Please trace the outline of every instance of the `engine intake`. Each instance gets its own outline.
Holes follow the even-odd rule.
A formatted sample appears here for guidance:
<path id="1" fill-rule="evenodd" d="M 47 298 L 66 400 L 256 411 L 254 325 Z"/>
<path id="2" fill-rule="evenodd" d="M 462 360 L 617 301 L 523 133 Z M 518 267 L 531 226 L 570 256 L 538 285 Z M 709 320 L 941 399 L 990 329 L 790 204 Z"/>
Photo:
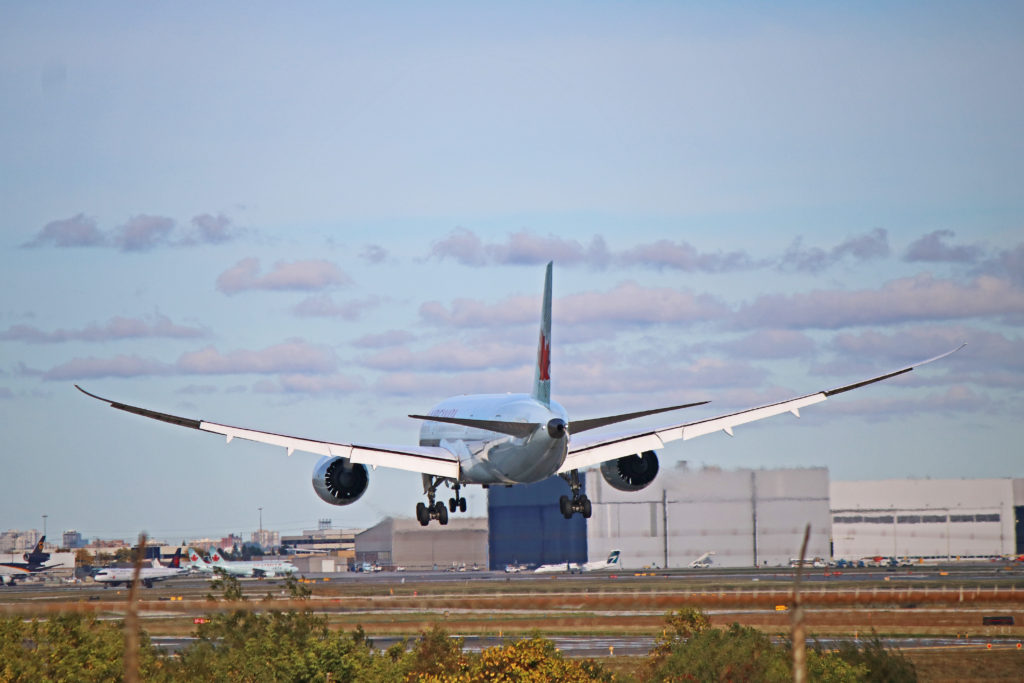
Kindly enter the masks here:
<path id="1" fill-rule="evenodd" d="M 366 466 L 362 464 L 353 464 L 349 458 L 324 456 L 320 459 L 313 472 L 312 481 L 313 487 L 318 496 L 327 503 L 334 505 L 347 505 L 355 502 L 363 495 L 368 486 L 368 474 Z"/>
<path id="2" fill-rule="evenodd" d="M 606 482 L 614 488 L 621 491 L 635 491 L 643 489 L 653 481 L 659 471 L 659 465 L 656 453 L 652 451 L 647 451 L 640 454 L 622 457 L 616 460 L 607 461 L 601 464 L 600 469 L 602 475 Z"/>

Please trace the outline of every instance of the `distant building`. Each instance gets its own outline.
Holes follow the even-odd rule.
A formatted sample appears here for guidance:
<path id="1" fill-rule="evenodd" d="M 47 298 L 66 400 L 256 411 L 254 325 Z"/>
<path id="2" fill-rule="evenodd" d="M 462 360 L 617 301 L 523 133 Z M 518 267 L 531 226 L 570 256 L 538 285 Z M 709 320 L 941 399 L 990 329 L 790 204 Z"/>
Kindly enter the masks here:
<path id="1" fill-rule="evenodd" d="M 389 517 L 355 537 L 355 560 L 357 566 L 363 563 L 375 564 L 385 568 L 430 569 L 487 568 L 488 536 L 488 523 L 486 518 L 460 518 L 453 515 L 446 526 L 434 524 L 424 528 L 414 519 L 397 519 Z"/>
<path id="2" fill-rule="evenodd" d="M 321 525 L 317 530 L 305 530 L 299 535 L 287 535 L 279 537 L 282 549 L 287 548 L 328 553 L 336 553 L 344 551 L 354 552 L 356 535 L 363 529 L 333 529 L 328 526 Z"/>
<path id="3" fill-rule="evenodd" d="M 621 550 L 621 563 L 624 568 L 661 567 L 684 568 L 703 554 L 714 551 L 714 564 L 729 567 L 788 565 L 790 559 L 798 557 L 806 523 L 812 525 L 807 557 L 829 558 L 830 523 L 828 470 L 824 468 L 723 470 L 718 468 L 690 470 L 683 467 L 663 468 L 649 486 L 639 491 L 623 492 L 608 485 L 597 468 L 585 474 L 593 511 L 587 526 L 589 561 L 604 560 L 612 550 Z"/>
<path id="4" fill-rule="evenodd" d="M 66 530 L 62 536 L 62 547 L 71 549 L 75 549 L 85 547 L 86 543 L 79 532 L 75 530 Z"/>
<path id="5" fill-rule="evenodd" d="M 35 529 L 25 531 L 19 530 L 10 530 L 0 533 L 0 553 L 22 553 L 31 551 L 42 535 L 40 531 Z"/>
<path id="6" fill-rule="evenodd" d="M 923 558 L 938 560 L 953 560 L 969 557 L 986 557 L 1019 554 L 1024 551 L 1020 519 L 1024 508 L 1024 479 L 898 479 L 867 481 L 834 481 L 830 485 L 833 543 L 833 556 L 838 559 L 858 560 L 872 557 Z"/>
<path id="7" fill-rule="evenodd" d="M 281 536 L 279 532 L 263 529 L 265 530 L 253 532 L 251 538 L 252 543 L 256 544 L 266 551 L 269 551 L 281 545 Z"/>
<path id="8" fill-rule="evenodd" d="M 222 549 L 230 552 L 236 546 L 240 547 L 244 544 L 244 540 L 240 534 L 236 534 L 232 533 L 216 542 L 216 546 Z"/>

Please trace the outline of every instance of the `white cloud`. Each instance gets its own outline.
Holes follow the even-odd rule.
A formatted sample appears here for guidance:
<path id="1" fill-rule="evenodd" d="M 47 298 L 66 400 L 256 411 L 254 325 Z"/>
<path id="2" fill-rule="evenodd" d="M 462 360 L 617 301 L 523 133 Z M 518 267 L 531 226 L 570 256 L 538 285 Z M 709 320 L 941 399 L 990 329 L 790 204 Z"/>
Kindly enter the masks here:
<path id="1" fill-rule="evenodd" d="M 176 368 L 183 374 L 233 374 L 316 373 L 333 372 L 337 364 L 337 360 L 333 352 L 325 347 L 313 345 L 301 340 L 292 340 L 256 351 L 238 350 L 222 354 L 213 345 L 200 350 L 183 354 L 176 363 Z"/>
<path id="2" fill-rule="evenodd" d="M 889 281 L 878 289 L 854 291 L 816 291 L 804 294 L 761 296 L 752 303 L 741 306 L 735 316 L 735 325 L 742 327 L 776 327 L 832 329 L 861 325 L 890 324 L 918 321 L 963 319 L 983 316 L 1020 315 L 1024 312 L 1024 292 L 1005 280 L 983 275 L 966 284 L 943 279 L 924 273 L 916 276 Z"/>
<path id="3" fill-rule="evenodd" d="M 125 339 L 152 338 L 195 338 L 207 336 L 208 332 L 202 328 L 176 324 L 165 316 L 157 315 L 149 320 L 116 316 L 102 324 L 92 323 L 81 329 L 59 329 L 51 331 L 44 331 L 33 326 L 23 325 L 15 325 L 0 333 L 0 340 L 34 343 L 56 343 L 72 341 L 104 342 Z"/>
<path id="4" fill-rule="evenodd" d="M 293 290 L 304 291 L 315 291 L 337 286 L 351 285 L 351 278 L 331 262 L 320 259 L 301 260 L 290 262 L 278 262 L 267 274 L 262 274 L 259 258 L 249 257 L 242 260 L 218 276 L 217 281 L 217 290 L 230 295 L 245 291 L 258 290 L 285 291 Z"/>
<path id="5" fill-rule="evenodd" d="M 700 295 L 670 288 L 644 287 L 632 281 L 621 283 L 607 292 L 585 292 L 558 298 L 553 302 L 553 311 L 561 325 L 597 322 L 628 325 L 658 323 L 690 324 L 717 318 L 727 313 L 725 305 L 714 297 L 706 294 Z M 509 298 L 494 304 L 463 298 L 454 300 L 449 308 L 438 302 L 427 302 L 420 307 L 420 315 L 426 322 L 439 325 L 469 328 L 540 322 L 537 297 L 518 296 Z"/>
<path id="6" fill-rule="evenodd" d="M 168 238 L 175 225 L 173 220 L 165 217 L 146 215 L 139 215 L 131 218 L 125 224 L 114 230 L 110 241 L 121 250 L 134 252 L 145 251 L 168 243 Z"/>
<path id="7" fill-rule="evenodd" d="M 35 237 L 22 245 L 24 247 L 40 247 L 48 245 L 59 247 L 88 247 L 101 246 L 106 243 L 106 238 L 98 229 L 94 220 L 80 213 L 70 218 L 52 221 L 46 225 L 37 233 Z"/>
<path id="8" fill-rule="evenodd" d="M 359 318 L 365 311 L 379 306 L 381 302 L 380 297 L 372 296 L 358 300 L 351 300 L 340 303 L 335 302 L 331 295 L 326 293 L 322 293 L 307 298 L 295 305 L 292 310 L 296 315 L 304 317 L 336 317 L 351 321 Z"/>

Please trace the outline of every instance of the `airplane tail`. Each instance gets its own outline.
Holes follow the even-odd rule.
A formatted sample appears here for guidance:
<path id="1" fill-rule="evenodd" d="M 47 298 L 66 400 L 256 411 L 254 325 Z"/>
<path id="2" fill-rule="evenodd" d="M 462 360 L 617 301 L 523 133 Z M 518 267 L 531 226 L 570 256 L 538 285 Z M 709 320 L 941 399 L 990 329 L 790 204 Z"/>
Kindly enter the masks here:
<path id="1" fill-rule="evenodd" d="M 44 534 L 37 542 L 32 551 L 23 555 L 23 559 L 27 562 L 40 562 L 49 558 L 48 554 L 43 553 L 43 545 L 46 538 Z"/>
<path id="2" fill-rule="evenodd" d="M 170 563 L 168 567 L 177 569 L 180 568 L 181 552 L 181 547 L 179 546 L 176 550 L 174 555 Z"/>
<path id="3" fill-rule="evenodd" d="M 218 548 L 213 548 L 210 553 L 210 559 L 213 564 L 220 564 L 224 562 L 222 551 Z"/>
<path id="4" fill-rule="evenodd" d="M 546 405 L 550 405 L 550 367 L 551 333 L 552 276 L 553 262 L 548 262 L 546 270 L 542 309 L 542 314 L 538 346 L 537 361 L 533 389 L 531 396 L 536 400 Z"/>

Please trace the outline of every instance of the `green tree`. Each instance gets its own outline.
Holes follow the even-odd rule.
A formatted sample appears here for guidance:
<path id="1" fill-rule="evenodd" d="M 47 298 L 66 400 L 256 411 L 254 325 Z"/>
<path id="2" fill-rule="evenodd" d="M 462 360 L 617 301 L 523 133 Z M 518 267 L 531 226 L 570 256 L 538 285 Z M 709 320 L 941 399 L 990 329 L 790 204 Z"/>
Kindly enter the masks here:
<path id="1" fill-rule="evenodd" d="M 745 627 L 735 623 L 724 629 L 712 627 L 705 614 L 695 609 L 684 609 L 666 615 L 666 629 L 652 650 L 646 680 L 658 681 L 696 680 L 701 681 L 789 681 L 792 677 L 792 652 L 788 644 L 776 644 L 765 634 L 751 627 Z M 809 680 L 824 683 L 851 683 L 862 680 L 866 671 L 865 667 L 847 661 L 833 654 L 812 649 L 808 654 L 807 663 Z"/>
<path id="2" fill-rule="evenodd" d="M 94 557 L 91 552 L 84 548 L 81 548 L 75 551 L 75 562 L 78 567 L 94 565 Z"/>
<path id="3" fill-rule="evenodd" d="M 59 615 L 49 619 L 26 622 L 17 617 L 0 618 L 0 681 L 99 681 L 120 680 L 123 676 L 123 660 L 125 645 L 122 621 L 99 621 L 94 617 L 71 613 Z M 152 645 L 144 633 L 140 639 L 139 663 L 141 676 L 148 680 L 157 680 L 165 673 L 167 660 Z"/>
<path id="4" fill-rule="evenodd" d="M 849 664 L 865 669 L 865 676 L 862 680 L 872 682 L 890 682 L 897 683 L 917 681 L 915 665 L 897 649 L 886 648 L 877 634 L 873 633 L 861 647 L 856 641 L 846 641 L 840 644 L 836 656 Z"/>

